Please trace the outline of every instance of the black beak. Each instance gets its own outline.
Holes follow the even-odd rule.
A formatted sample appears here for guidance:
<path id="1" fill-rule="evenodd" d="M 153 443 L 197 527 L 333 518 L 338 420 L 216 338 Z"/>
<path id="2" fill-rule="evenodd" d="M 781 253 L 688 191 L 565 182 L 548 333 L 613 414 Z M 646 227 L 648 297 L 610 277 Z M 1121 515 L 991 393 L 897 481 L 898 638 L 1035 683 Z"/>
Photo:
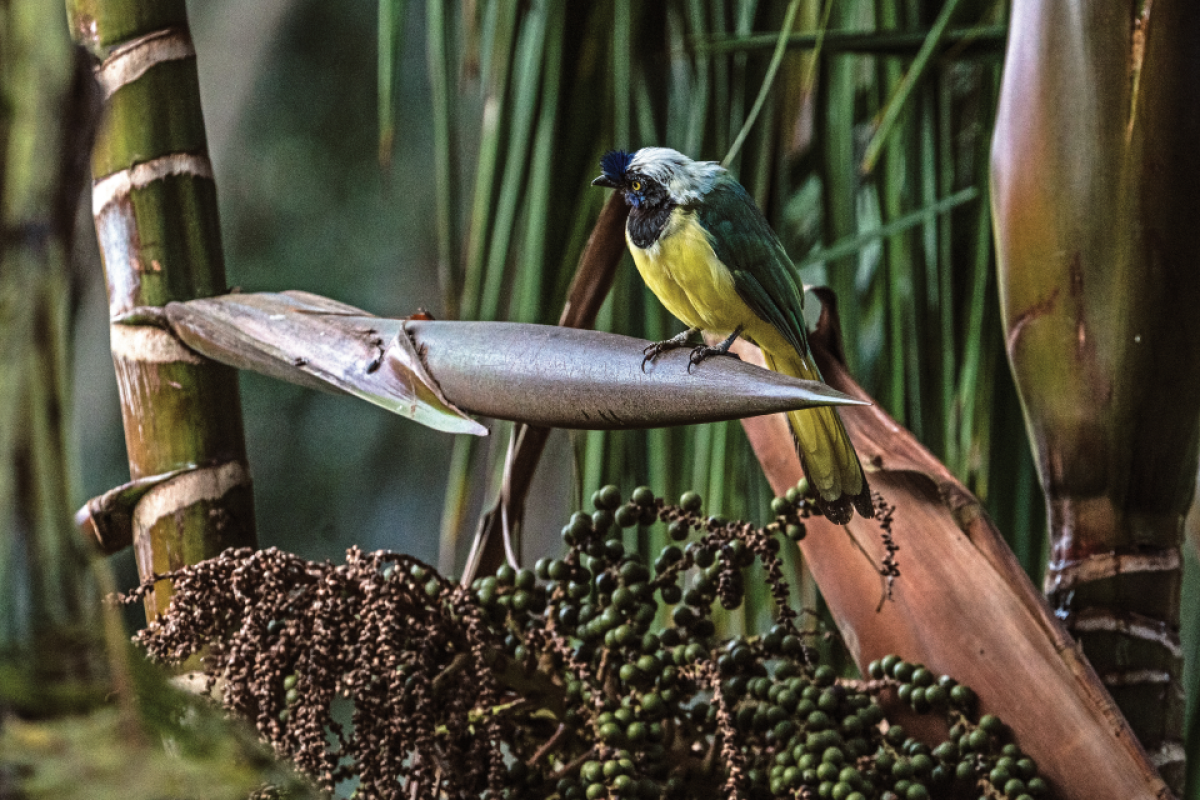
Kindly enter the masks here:
<path id="1" fill-rule="evenodd" d="M 619 188 L 619 184 L 614 180 L 606 175 L 602 174 L 593 180 L 590 185 L 594 186 L 615 189 Z"/>

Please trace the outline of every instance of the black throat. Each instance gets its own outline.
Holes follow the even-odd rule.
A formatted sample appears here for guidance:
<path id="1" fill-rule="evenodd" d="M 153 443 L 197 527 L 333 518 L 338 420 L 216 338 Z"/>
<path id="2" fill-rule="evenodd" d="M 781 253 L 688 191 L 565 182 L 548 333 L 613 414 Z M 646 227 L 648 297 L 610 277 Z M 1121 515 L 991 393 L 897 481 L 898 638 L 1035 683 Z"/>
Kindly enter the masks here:
<path id="1" fill-rule="evenodd" d="M 664 200 L 651 206 L 646 206 L 631 209 L 628 218 L 627 229 L 631 243 L 644 250 L 654 244 L 660 237 L 676 204 L 664 199 Z"/>

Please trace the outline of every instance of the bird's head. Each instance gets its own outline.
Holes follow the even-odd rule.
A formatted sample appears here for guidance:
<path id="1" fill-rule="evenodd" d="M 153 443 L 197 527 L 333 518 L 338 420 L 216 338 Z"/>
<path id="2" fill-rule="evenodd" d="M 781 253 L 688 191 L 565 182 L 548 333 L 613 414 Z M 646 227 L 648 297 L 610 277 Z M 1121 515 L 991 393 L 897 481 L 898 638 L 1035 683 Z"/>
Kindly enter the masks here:
<path id="1" fill-rule="evenodd" d="M 616 189 L 623 192 L 626 202 L 636 210 L 644 208 L 651 209 L 667 205 L 692 205 L 701 201 L 725 170 L 714 162 L 697 162 L 670 148 L 648 147 L 632 153 L 621 151 L 609 151 L 601 160 L 602 174 L 592 181 L 592 185 Z"/>

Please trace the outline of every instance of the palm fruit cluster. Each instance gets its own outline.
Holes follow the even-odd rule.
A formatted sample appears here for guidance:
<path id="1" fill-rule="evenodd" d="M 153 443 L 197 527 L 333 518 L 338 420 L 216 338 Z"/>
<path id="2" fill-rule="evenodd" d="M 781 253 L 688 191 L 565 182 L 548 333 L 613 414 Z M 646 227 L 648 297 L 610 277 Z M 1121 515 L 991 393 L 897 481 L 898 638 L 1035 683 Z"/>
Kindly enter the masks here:
<path id="1" fill-rule="evenodd" d="M 311 563 L 279 551 L 230 550 L 215 559 L 171 573 L 176 593 L 169 612 L 137 636 L 156 658 L 178 662 L 200 652 L 209 678 L 222 680 L 225 707 L 252 720 L 262 735 L 328 791 L 354 778 L 357 798 L 464 796 L 492 800 L 667 800 L 716 797 L 866 800 L 945 798 L 1032 800 L 1050 796 L 1047 785 L 995 716 L 976 717 L 976 697 L 967 687 L 892 655 L 873 663 L 864 680 L 841 679 L 830 666 L 818 664 L 811 632 L 798 627 L 778 554 L 784 538 L 799 541 L 814 510 L 804 482 L 773 502 L 774 519 L 764 526 L 703 516 L 701 498 L 692 491 L 670 504 L 643 487 L 626 497 L 613 485 L 595 492 L 590 511 L 575 513 L 562 529 L 563 555 L 526 569 L 507 565 L 463 588 L 408 555 L 351 551 L 345 565 Z M 774 620 L 760 635 L 722 638 L 713 617 L 715 607 L 738 609 L 751 581 L 764 581 L 774 600 Z M 948 720 L 950 736 L 943 742 L 920 742 L 886 719 L 881 697 Z M 650 562 L 625 542 L 627 530 L 664 524 L 667 544 Z M 890 508 L 878 502 L 887 558 L 879 571 L 891 580 L 897 576 Z M 339 696 L 354 703 L 350 726 L 332 710 Z M 129 596 L 136 601 L 152 583 Z"/>
<path id="2" fill-rule="evenodd" d="M 643 486 L 625 500 L 614 485 L 592 495 L 593 512 L 576 512 L 561 533 L 567 551 L 561 559 L 542 559 L 531 572 L 502 566 L 496 575 L 477 580 L 472 587 L 489 620 L 506 630 L 505 647 L 529 671 L 548 670 L 563 686 L 563 737 L 548 751 L 540 741 L 518 750 L 515 780 L 499 794 L 502 799 L 556 797 L 565 800 L 708 797 L 922 800 L 933 797 L 1035 798 L 1049 792 L 1031 760 L 1021 755 L 993 715 L 973 723 L 975 697 L 967 687 L 891 656 L 873 665 L 870 681 L 840 681 L 831 667 L 817 664 L 806 632 L 797 628 L 778 556 L 781 535 L 797 542 L 806 536 L 805 519 L 815 512 L 803 482 L 772 503 L 775 520 L 763 527 L 701 515 L 701 497 L 690 491 L 670 505 Z M 758 559 L 776 603 L 776 623 L 760 636 L 718 639 L 712 615 L 715 602 L 730 610 L 742 604 L 749 567 Z M 940 713 L 954 722 L 950 739 L 933 747 L 909 737 L 900 725 L 888 725 L 878 699 L 889 690 L 919 713 Z M 665 523 L 670 541 L 650 565 L 624 545 L 623 528 Z M 890 533 L 891 508 L 880 507 L 889 562 L 880 572 L 897 576 Z"/>

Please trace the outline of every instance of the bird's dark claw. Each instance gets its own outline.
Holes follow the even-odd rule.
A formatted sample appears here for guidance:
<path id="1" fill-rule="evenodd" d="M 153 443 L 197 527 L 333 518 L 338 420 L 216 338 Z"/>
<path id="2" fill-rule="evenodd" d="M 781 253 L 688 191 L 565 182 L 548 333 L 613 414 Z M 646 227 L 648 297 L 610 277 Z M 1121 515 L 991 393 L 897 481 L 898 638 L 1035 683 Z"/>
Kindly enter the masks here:
<path id="1" fill-rule="evenodd" d="M 646 363 L 653 362 L 666 348 L 663 347 L 664 342 L 659 342 L 648 346 L 643 349 L 644 358 L 640 369 L 645 372 Z"/>
<path id="2" fill-rule="evenodd" d="M 720 345 L 714 346 L 701 345 L 693 349 L 689 358 L 689 364 L 688 371 L 691 372 L 692 368 L 708 358 L 714 356 L 729 356 L 741 360 L 739 355 L 730 351 L 731 346 L 744 329 L 739 325 Z"/>
<path id="3" fill-rule="evenodd" d="M 690 372 L 693 367 L 713 356 L 725 356 L 740 360 L 740 356 L 736 353 L 730 352 L 727 346 L 712 346 L 702 345 L 694 348 L 690 353 L 688 371 Z"/>
<path id="4" fill-rule="evenodd" d="M 697 331 L 697 329 L 689 329 L 669 339 L 657 342 L 647 346 L 643 350 L 644 358 L 641 367 L 642 371 L 645 372 L 645 367 L 647 363 L 651 363 L 660 355 L 665 352 L 685 346 L 689 337 Z"/>

